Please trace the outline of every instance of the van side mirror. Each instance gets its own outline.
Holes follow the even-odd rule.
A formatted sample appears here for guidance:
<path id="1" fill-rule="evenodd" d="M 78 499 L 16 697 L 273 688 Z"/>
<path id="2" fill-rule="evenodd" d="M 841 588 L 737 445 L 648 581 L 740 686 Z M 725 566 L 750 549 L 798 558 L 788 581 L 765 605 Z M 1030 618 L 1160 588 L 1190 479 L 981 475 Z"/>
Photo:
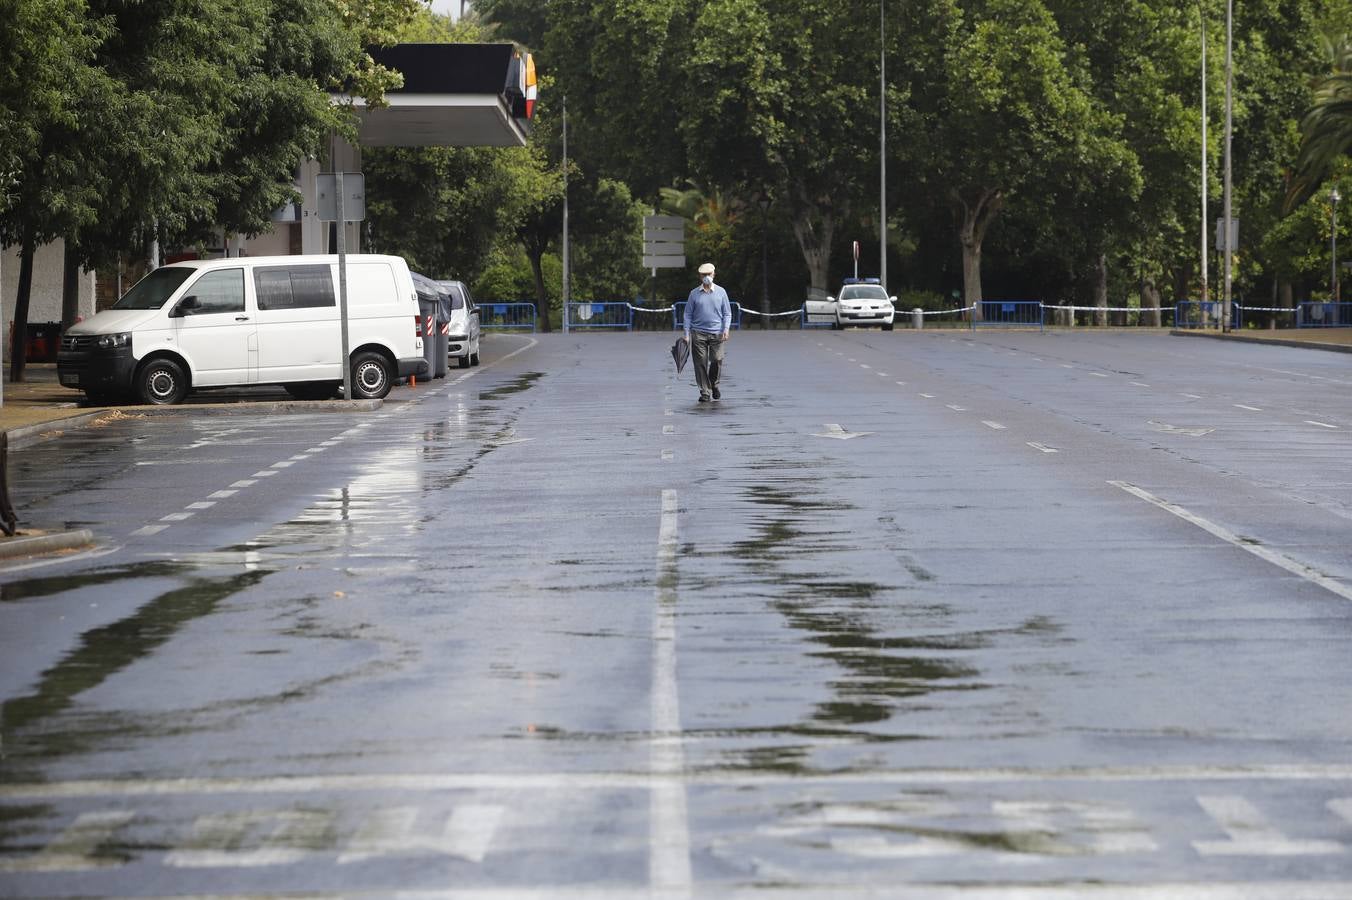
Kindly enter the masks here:
<path id="1" fill-rule="evenodd" d="M 480 315 L 480 309 L 478 306 L 474 306 L 474 307 L 470 309 L 470 314 L 475 315 Z"/>
<path id="2" fill-rule="evenodd" d="M 169 315 L 172 318 L 189 315 L 201 308 L 200 302 L 197 296 L 193 295 L 189 295 L 181 299 L 175 306 Z"/>
<path id="3" fill-rule="evenodd" d="M 837 302 L 835 297 L 833 296 L 829 296 L 826 298 L 826 302 L 830 303 L 834 303 Z"/>

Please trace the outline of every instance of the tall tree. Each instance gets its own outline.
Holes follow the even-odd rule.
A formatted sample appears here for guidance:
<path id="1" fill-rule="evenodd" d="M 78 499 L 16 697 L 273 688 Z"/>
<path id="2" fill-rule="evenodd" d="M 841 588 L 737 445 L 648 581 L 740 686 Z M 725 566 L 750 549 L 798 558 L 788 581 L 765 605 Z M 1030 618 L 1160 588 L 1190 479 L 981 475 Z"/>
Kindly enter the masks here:
<path id="1" fill-rule="evenodd" d="M 1352 153 L 1352 31 L 1324 35 L 1323 44 L 1331 69 L 1315 80 L 1310 107 L 1300 121 L 1301 143 L 1283 208 L 1289 212 L 1310 198 L 1333 172 L 1341 158 Z"/>

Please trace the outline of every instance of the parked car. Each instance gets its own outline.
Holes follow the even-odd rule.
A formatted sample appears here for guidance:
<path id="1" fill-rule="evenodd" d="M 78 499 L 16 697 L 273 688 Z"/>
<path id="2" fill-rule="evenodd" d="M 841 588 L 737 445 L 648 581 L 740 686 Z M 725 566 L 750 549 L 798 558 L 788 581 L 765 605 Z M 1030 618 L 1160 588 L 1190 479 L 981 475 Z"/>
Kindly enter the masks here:
<path id="1" fill-rule="evenodd" d="M 57 368 L 61 385 L 83 391 L 92 402 L 101 404 L 130 396 L 148 404 L 176 404 L 195 389 L 278 383 L 299 400 L 333 397 L 342 381 L 341 326 L 336 255 L 231 258 L 175 263 L 151 271 L 109 309 L 73 326 L 63 335 Z M 384 398 L 396 379 L 425 373 L 417 300 L 407 264 L 399 257 L 355 254 L 347 256 L 346 275 L 352 393 L 355 398 Z"/>
<path id="2" fill-rule="evenodd" d="M 480 339 L 481 333 L 480 312 L 469 288 L 463 281 L 436 281 L 439 288 L 451 296 L 451 314 L 448 353 L 449 358 L 457 359 L 461 368 L 480 365 Z"/>

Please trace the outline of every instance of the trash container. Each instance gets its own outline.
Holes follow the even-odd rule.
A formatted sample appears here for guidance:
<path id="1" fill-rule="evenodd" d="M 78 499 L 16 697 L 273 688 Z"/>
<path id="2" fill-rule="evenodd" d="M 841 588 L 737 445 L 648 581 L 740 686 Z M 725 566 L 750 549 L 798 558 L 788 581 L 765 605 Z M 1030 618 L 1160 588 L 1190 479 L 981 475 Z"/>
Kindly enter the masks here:
<path id="1" fill-rule="evenodd" d="M 436 333 L 434 341 L 435 347 L 435 362 L 431 377 L 438 378 L 444 378 L 448 372 L 449 337 L 452 306 L 451 295 L 440 289 L 437 296 L 437 310 Z"/>
<path id="2" fill-rule="evenodd" d="M 438 316 L 438 298 L 439 292 L 434 283 L 420 274 L 412 273 L 419 305 L 424 358 L 428 364 L 427 373 L 429 378 L 435 376 L 436 320 Z"/>

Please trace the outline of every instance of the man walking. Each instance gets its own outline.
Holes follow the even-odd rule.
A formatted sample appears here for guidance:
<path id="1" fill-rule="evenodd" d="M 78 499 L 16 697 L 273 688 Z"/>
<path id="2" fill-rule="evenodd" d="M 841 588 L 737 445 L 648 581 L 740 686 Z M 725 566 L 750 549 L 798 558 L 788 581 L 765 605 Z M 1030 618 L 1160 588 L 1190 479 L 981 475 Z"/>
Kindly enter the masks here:
<path id="1" fill-rule="evenodd" d="M 687 302 L 684 318 L 684 334 L 690 343 L 699 393 L 699 402 L 721 399 L 719 383 L 726 342 L 729 338 L 731 322 L 730 302 L 726 290 L 714 283 L 715 266 L 711 263 L 704 263 L 698 268 L 702 283 L 690 292 Z"/>

